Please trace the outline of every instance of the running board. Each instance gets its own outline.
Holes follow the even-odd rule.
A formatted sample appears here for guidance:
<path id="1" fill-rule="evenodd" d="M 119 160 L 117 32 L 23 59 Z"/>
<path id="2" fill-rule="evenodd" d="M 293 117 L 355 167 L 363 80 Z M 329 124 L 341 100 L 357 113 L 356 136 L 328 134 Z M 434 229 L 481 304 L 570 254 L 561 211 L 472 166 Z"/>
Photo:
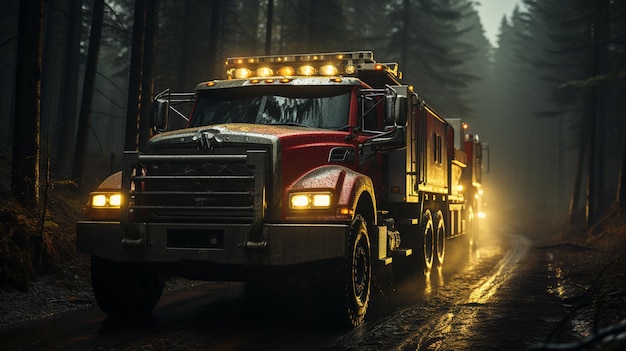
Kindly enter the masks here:
<path id="1" fill-rule="evenodd" d="M 412 249 L 403 249 L 401 248 L 394 251 L 394 254 L 397 254 L 398 256 L 407 257 L 412 255 Z"/>
<path id="2" fill-rule="evenodd" d="M 392 257 L 382 257 L 384 258 L 379 258 L 379 262 L 380 261 L 384 263 L 384 265 L 388 265 L 392 263 L 393 259 Z"/>

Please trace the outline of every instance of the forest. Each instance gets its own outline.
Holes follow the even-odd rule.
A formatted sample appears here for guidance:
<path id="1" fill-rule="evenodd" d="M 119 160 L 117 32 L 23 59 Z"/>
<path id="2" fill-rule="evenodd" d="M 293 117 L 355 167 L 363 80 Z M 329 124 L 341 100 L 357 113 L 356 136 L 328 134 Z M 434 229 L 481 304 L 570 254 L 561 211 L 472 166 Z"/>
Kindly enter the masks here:
<path id="1" fill-rule="evenodd" d="M 224 59 L 235 56 L 373 50 L 377 61 L 398 62 L 404 81 L 413 85 L 420 96 L 445 117 L 462 117 L 489 147 L 489 165 L 484 181 L 488 208 L 497 209 L 514 222 L 530 218 L 541 219 L 557 225 L 573 221 L 588 227 L 612 205 L 626 202 L 624 103 L 626 96 L 626 0 L 524 0 L 511 16 L 502 18 L 497 44 L 487 41 L 477 10 L 481 1 L 465 0 L 110 0 L 5 0 L 0 17 L 0 150 L 2 191 L 28 207 L 41 206 L 40 188 L 54 183 L 72 182 L 85 192 L 121 166 L 122 150 L 140 150 L 149 136 L 150 102 L 155 94 L 168 88 L 174 91 L 191 91 L 201 81 L 224 77 Z"/>

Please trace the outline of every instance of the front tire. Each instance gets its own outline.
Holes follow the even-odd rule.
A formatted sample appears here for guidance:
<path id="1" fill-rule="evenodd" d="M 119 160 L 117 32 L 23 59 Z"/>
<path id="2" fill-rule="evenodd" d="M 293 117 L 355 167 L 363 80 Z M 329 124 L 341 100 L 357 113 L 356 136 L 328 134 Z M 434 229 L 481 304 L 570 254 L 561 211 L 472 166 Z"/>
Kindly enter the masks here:
<path id="1" fill-rule="evenodd" d="M 346 260 L 346 269 L 344 275 L 346 300 L 347 304 L 347 316 L 349 321 L 352 326 L 357 326 L 363 323 L 368 306 L 370 297 L 372 275 L 371 271 L 372 267 L 369 236 L 366 223 L 364 219 L 361 215 L 357 215 L 353 223 L 348 244 L 348 250 Z"/>
<path id="2" fill-rule="evenodd" d="M 164 283 L 159 277 L 157 272 L 149 266 L 117 262 L 93 256 L 91 260 L 91 270 L 92 286 L 95 298 L 101 310 L 112 317 L 125 318 L 130 318 L 150 315 L 159 300 L 163 290 Z"/>

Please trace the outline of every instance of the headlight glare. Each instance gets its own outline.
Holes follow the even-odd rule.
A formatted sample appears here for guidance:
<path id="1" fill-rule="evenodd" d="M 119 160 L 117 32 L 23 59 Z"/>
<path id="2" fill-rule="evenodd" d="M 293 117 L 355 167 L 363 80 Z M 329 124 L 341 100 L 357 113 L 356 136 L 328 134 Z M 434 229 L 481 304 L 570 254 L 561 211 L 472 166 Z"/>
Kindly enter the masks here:
<path id="1" fill-rule="evenodd" d="M 267 67 L 261 67 L 256 70 L 256 73 L 258 77 L 269 77 L 273 75 L 273 71 L 271 68 Z"/>
<path id="2" fill-rule="evenodd" d="M 250 77 L 252 74 L 251 70 L 250 70 L 246 68 L 239 68 L 235 70 L 235 74 L 234 74 L 236 79 L 244 79 Z"/>
<path id="3" fill-rule="evenodd" d="M 116 192 L 100 192 L 98 193 L 91 193 L 91 199 L 90 203 L 92 208 L 104 208 L 119 209 L 122 201 L 122 197 L 120 193 Z"/>
<path id="4" fill-rule="evenodd" d="M 331 65 L 325 65 L 321 67 L 320 68 L 320 73 L 323 75 L 327 76 L 336 75 L 338 74 L 338 70 L 335 66 Z"/>
<path id="5" fill-rule="evenodd" d="M 290 200 L 290 204 L 292 208 L 307 208 L 309 205 L 309 199 L 308 195 L 304 194 L 296 194 L 292 195 Z"/>
<path id="6" fill-rule="evenodd" d="M 121 194 L 112 194 L 109 198 L 109 205 L 113 207 L 120 207 L 121 205 Z"/>
<path id="7" fill-rule="evenodd" d="M 103 194 L 95 194 L 92 196 L 92 200 L 91 203 L 92 207 L 105 207 L 107 203 L 107 197 Z"/>
<path id="8" fill-rule="evenodd" d="M 307 76 L 311 76 L 315 74 L 316 72 L 315 68 L 313 66 L 307 65 L 303 65 L 305 66 L 298 67 L 297 73 L 299 74 L 297 75 Z"/>
<path id="9" fill-rule="evenodd" d="M 290 194 L 289 199 L 289 203 L 290 209 L 294 210 L 311 209 L 327 209 L 331 207 L 332 201 L 332 194 L 329 192 L 301 192 L 299 193 L 294 193 Z"/>
<path id="10" fill-rule="evenodd" d="M 312 206 L 315 207 L 329 207 L 330 205 L 330 198 L 331 200 L 330 194 L 314 194 L 312 197 Z"/>

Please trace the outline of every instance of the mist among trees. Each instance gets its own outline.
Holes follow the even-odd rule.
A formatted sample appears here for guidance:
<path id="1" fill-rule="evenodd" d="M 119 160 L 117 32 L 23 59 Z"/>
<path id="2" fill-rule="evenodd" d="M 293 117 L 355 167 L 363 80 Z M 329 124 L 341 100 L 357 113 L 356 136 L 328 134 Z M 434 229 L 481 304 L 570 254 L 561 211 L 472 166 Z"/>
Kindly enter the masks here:
<path id="1" fill-rule="evenodd" d="M 48 182 L 72 180 L 84 187 L 92 186 L 121 166 L 121 154 L 124 149 L 140 149 L 149 135 L 147 124 L 150 100 L 155 93 L 170 87 L 173 91 L 190 91 L 201 81 L 225 77 L 224 60 L 228 57 L 252 55 L 373 50 L 378 61 L 399 63 L 404 78 L 433 108 L 446 117 L 463 117 L 470 125 L 470 132 L 479 134 L 482 141 L 489 144 L 489 172 L 484 178 L 488 208 L 502 210 L 501 215 L 524 221 L 547 217 L 561 223 L 571 219 L 592 224 L 612 203 L 626 201 L 622 182 L 625 140 L 623 102 L 626 97 L 626 2 L 609 0 L 528 0 L 509 17 L 502 18 L 498 43 L 494 48 L 485 37 L 476 9 L 480 1 L 462 0 L 158 0 L 7 0 L 0 17 L 0 156 L 13 175 L 3 181 L 16 198 L 25 198 L 25 204 L 35 204 L 39 179 Z"/>

